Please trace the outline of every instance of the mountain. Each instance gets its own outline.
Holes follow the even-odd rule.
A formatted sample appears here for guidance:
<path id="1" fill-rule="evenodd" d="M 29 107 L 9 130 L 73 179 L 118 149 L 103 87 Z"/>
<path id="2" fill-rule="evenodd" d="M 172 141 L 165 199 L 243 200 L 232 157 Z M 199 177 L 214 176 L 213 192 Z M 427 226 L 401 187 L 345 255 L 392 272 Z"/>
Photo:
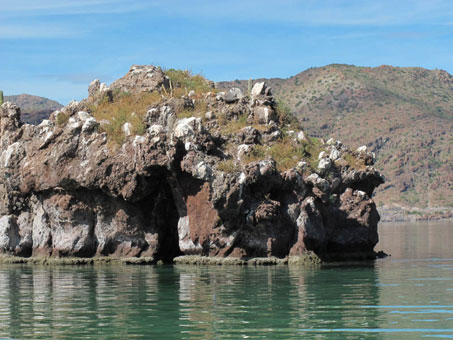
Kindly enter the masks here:
<path id="1" fill-rule="evenodd" d="M 427 210 L 442 207 L 453 210 L 453 76 L 443 70 L 431 70 L 415 67 L 406 68 L 389 66 L 382 66 L 374 68 L 334 64 L 323 67 L 309 69 L 287 79 L 263 79 L 271 86 L 276 97 L 281 99 L 302 122 L 305 129 L 309 135 L 327 138 L 333 137 L 353 146 L 367 145 L 377 156 L 376 168 L 386 176 L 386 183 L 377 190 L 375 198 L 379 206 L 392 205 L 419 208 L 411 213 L 420 214 Z M 238 87 L 247 92 L 248 80 L 236 80 L 217 84 L 221 88 Z"/>
<path id="2" fill-rule="evenodd" d="M 21 116 L 23 121 L 32 124 L 39 124 L 43 119 L 47 119 L 52 112 L 59 109 L 63 107 L 61 104 L 55 101 L 42 97 L 35 96 L 27 94 L 21 94 L 19 95 L 5 96 L 5 101 L 9 101 L 17 105 L 21 108 L 22 114 Z"/>

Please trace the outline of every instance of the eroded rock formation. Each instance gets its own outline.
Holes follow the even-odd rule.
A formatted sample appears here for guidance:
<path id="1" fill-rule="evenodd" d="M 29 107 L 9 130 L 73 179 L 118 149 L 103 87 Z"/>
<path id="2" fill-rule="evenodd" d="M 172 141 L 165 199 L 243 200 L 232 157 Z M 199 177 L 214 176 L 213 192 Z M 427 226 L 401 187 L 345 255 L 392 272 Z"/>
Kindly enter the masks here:
<path id="1" fill-rule="evenodd" d="M 77 256 L 151 257 L 168 261 L 179 255 L 199 255 L 242 258 L 299 255 L 311 250 L 325 260 L 349 258 L 374 258 L 373 249 L 378 240 L 377 227 L 379 216 L 371 196 L 375 187 L 384 181 L 373 167 L 373 155 L 364 150 L 350 151 L 340 142 L 332 140 L 321 144 L 322 152 L 318 155 L 300 155 L 293 167 L 282 169 L 276 161 L 268 156 L 258 159 L 252 157 L 254 148 L 289 143 L 302 147 L 307 139 L 303 132 L 290 130 L 279 120 L 278 111 L 270 90 L 265 84 L 256 84 L 249 98 L 236 89 L 226 93 L 207 92 L 197 99 L 192 95 L 177 98 L 165 95 L 170 86 L 168 80 L 159 68 L 134 66 L 126 76 L 112 84 L 114 89 L 141 92 L 160 91 L 163 100 L 148 109 L 143 122 L 146 131 L 141 135 L 128 135 L 121 146 L 112 146 L 98 121 L 90 113 L 90 103 L 98 103 L 101 95 L 112 101 L 112 89 L 95 81 L 91 84 L 89 98 L 80 103 L 73 102 L 37 126 L 23 124 L 20 120 L 20 108 L 5 102 L 0 109 L 1 146 L 0 209 L 0 249 L 2 253 L 20 256 Z M 203 103 L 205 110 L 183 118 L 178 115 L 179 110 L 192 110 L 198 101 Z M 228 125 L 246 120 L 247 126 L 234 130 Z M 310 168 L 305 157 L 316 158 L 317 168 Z M 345 155 L 357 162 L 362 167 L 353 166 Z"/>

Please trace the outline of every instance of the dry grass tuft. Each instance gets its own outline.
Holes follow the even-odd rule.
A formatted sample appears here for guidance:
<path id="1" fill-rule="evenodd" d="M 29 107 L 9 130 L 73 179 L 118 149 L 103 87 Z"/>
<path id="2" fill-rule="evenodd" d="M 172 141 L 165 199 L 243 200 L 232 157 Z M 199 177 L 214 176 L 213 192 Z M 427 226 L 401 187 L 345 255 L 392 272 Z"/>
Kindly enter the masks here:
<path id="1" fill-rule="evenodd" d="M 292 168 L 296 166 L 303 156 L 304 151 L 304 147 L 293 143 L 290 139 L 285 138 L 280 141 L 272 145 L 269 149 L 269 156 L 275 160 L 277 164 L 277 169 L 280 171 L 284 171 Z"/>
<path id="2" fill-rule="evenodd" d="M 56 122 L 59 127 L 62 127 L 66 125 L 69 119 L 69 115 L 68 114 L 63 112 L 59 112 L 56 117 Z"/>
<path id="3" fill-rule="evenodd" d="M 171 89 L 173 98 L 179 96 L 186 95 L 193 90 L 198 95 L 208 92 L 213 91 L 208 80 L 199 74 L 194 75 L 191 71 L 187 70 L 167 69 L 169 70 L 164 71 L 166 75 L 170 80 Z"/>
<path id="4" fill-rule="evenodd" d="M 145 132 L 144 117 L 149 108 L 161 102 L 162 98 L 160 94 L 156 92 L 150 93 L 123 93 L 115 94 L 112 102 L 105 100 L 99 104 L 91 106 L 89 109 L 94 117 L 97 121 L 106 120 L 110 124 L 104 124 L 102 130 L 107 133 L 108 139 L 118 145 L 122 144 L 126 137 L 122 129 L 125 123 L 131 124 L 131 131 L 132 135 L 140 135 Z"/>
<path id="5" fill-rule="evenodd" d="M 319 138 L 308 138 L 308 142 L 304 142 L 303 145 L 304 150 L 303 152 L 304 160 L 312 171 L 317 171 L 319 162 L 318 157 L 320 152 L 324 150 L 324 146 Z"/>
<path id="6" fill-rule="evenodd" d="M 366 170 L 366 166 L 364 160 L 361 159 L 354 156 L 350 153 L 346 153 L 341 157 L 343 157 L 350 167 L 356 170 L 362 170 L 360 171 Z"/>
<path id="7" fill-rule="evenodd" d="M 182 118 L 197 117 L 204 118 L 205 114 L 208 110 L 208 106 L 205 100 L 201 99 L 195 100 L 194 107 L 189 109 L 185 109 L 179 112 L 175 112 L 178 118 Z"/>
<path id="8" fill-rule="evenodd" d="M 249 163 L 262 160 L 266 158 L 267 158 L 268 154 L 268 147 L 267 147 L 263 145 L 254 145 L 252 149 L 244 158 L 245 162 Z"/>
<path id="9" fill-rule="evenodd" d="M 277 98 L 276 103 L 277 103 L 276 110 L 278 117 L 280 125 L 295 130 L 301 130 L 301 126 L 298 119 L 297 118 L 292 112 L 291 114 L 291 110 L 287 104 L 283 101 Z"/>
<path id="10" fill-rule="evenodd" d="M 231 134 L 239 132 L 241 129 L 249 125 L 247 122 L 247 118 L 246 115 L 242 115 L 237 119 L 228 120 L 226 116 L 223 114 L 219 116 L 219 123 L 222 134 Z"/>
<path id="11" fill-rule="evenodd" d="M 276 161 L 278 171 L 284 171 L 296 167 L 298 162 L 302 160 L 306 161 L 310 169 L 313 171 L 317 169 L 319 152 L 323 151 L 323 146 L 319 140 L 315 138 L 310 138 L 309 141 L 301 144 L 296 143 L 290 137 L 286 136 L 269 146 L 263 145 L 255 145 L 252 150 L 244 160 L 248 163 L 268 158 L 272 158 Z"/>
<path id="12" fill-rule="evenodd" d="M 219 162 L 217 166 L 218 170 L 228 173 L 233 173 L 239 171 L 239 168 L 232 159 L 228 159 L 220 162 Z"/>

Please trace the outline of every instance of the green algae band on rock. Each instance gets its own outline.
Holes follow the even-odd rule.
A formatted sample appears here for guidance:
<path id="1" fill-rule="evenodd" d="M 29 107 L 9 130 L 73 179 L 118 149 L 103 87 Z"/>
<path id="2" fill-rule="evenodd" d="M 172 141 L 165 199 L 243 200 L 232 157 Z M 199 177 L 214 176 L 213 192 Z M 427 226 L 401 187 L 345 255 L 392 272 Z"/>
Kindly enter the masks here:
<path id="1" fill-rule="evenodd" d="M 313 260 L 373 259 L 376 255 L 373 249 L 378 241 L 377 226 L 379 218 L 372 196 L 374 190 L 384 179 L 373 167 L 374 155 L 366 150 L 351 151 L 339 141 L 308 138 L 296 120 L 274 100 L 271 89 L 264 83 L 254 84 L 248 96 L 236 88 L 221 93 L 206 78 L 186 72 L 165 72 L 159 67 L 134 65 L 126 75 L 109 86 L 96 81 L 90 84 L 89 97 L 81 102 L 71 102 L 37 126 L 21 123 L 19 107 L 7 102 L 1 106 L 0 251 L 6 256 L 41 258 L 97 258 L 125 259 L 124 263 L 179 262 L 216 262 L 221 257 L 223 263 L 261 263 L 314 262 L 303 260 L 313 255 Z"/>

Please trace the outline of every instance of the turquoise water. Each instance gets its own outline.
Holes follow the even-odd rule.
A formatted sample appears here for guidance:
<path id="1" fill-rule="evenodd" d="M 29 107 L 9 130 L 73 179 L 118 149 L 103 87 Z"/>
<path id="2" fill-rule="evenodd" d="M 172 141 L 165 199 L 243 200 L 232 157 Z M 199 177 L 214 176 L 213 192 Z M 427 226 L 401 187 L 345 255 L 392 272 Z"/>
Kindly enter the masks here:
<path id="1" fill-rule="evenodd" d="M 380 225 L 381 241 L 377 248 L 392 253 L 392 257 L 379 260 L 373 264 L 312 269 L 285 267 L 237 267 L 107 266 L 82 266 L 78 267 L 15 265 L 0 265 L 0 338 L 32 339 L 428 339 L 453 339 L 453 226 L 450 221 L 441 223 L 385 224 Z"/>

